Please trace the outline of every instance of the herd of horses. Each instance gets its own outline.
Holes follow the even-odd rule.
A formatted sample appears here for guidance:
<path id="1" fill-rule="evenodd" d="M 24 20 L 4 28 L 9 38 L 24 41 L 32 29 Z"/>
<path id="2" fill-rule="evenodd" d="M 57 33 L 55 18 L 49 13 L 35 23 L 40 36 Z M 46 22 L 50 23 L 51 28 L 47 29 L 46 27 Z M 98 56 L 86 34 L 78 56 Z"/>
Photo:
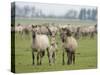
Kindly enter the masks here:
<path id="1" fill-rule="evenodd" d="M 81 26 L 64 25 L 54 25 L 53 23 L 53 25 L 46 23 L 45 24 L 39 25 L 33 24 L 35 25 L 23 25 L 19 24 L 17 25 L 11 24 L 11 32 L 17 33 L 21 35 L 23 39 L 23 35 L 25 35 L 29 36 L 29 34 L 31 34 L 32 42 L 31 46 L 32 52 L 32 60 L 33 60 L 32 64 L 35 65 L 35 58 L 37 58 L 37 65 L 41 65 L 42 64 L 42 60 L 45 54 L 46 51 L 47 53 L 48 61 L 50 65 L 54 64 L 56 60 L 56 54 L 57 54 L 56 52 L 58 47 L 57 45 L 57 41 L 56 36 L 60 36 L 62 49 L 61 52 L 62 50 L 62 63 L 64 66 L 65 62 L 65 54 L 67 54 L 67 58 L 69 59 L 66 59 L 68 65 L 73 64 L 75 64 L 75 58 L 76 50 L 78 47 L 77 39 L 78 41 L 81 38 L 87 37 L 94 38 L 97 33 L 97 25 L 91 25 L 85 26 L 79 25 Z M 36 52 L 36 56 L 35 54 Z"/>

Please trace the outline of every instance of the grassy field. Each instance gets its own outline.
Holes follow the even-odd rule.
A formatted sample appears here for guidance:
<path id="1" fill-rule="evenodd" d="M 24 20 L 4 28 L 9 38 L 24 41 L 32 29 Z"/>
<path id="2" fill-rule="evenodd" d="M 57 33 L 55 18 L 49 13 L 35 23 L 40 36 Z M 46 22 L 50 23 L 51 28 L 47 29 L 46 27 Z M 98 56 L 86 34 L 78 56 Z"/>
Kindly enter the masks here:
<path id="1" fill-rule="evenodd" d="M 87 38 L 83 38 L 79 40 L 78 41 L 78 47 L 76 53 L 77 53 L 76 56 L 76 64 L 72 65 L 62 65 L 62 51 L 63 49 L 61 45 L 61 41 L 59 36 L 58 35 L 56 36 L 58 44 L 58 52 L 56 54 L 56 63 L 54 65 L 50 66 L 49 65 L 47 55 L 46 53 L 43 59 L 43 64 L 40 66 L 35 65 L 34 67 L 32 64 L 32 56 L 31 43 L 32 37 L 31 39 L 31 34 L 28 36 L 30 37 L 24 36 L 23 40 L 22 37 L 17 33 L 16 32 L 15 39 L 15 67 L 16 73 L 35 72 L 39 72 L 54 71 L 72 70 L 87 69 L 92 69 L 97 68 L 97 37 L 96 37 L 93 39 Z M 72 21 L 66 20 L 68 21 L 64 20 L 63 21 L 59 20 L 61 21 L 55 20 L 42 20 L 30 19 L 32 20 L 24 19 L 25 20 L 21 19 L 17 19 L 15 23 L 16 24 L 20 23 L 25 25 L 30 24 L 38 24 L 47 23 L 45 22 L 51 23 L 53 22 L 57 24 L 61 23 L 62 24 L 80 25 L 94 25 L 97 23 L 95 22 L 88 22 L 80 21 L 82 22 L 78 21 Z M 65 59 L 67 60 L 67 55 Z"/>
<path id="2" fill-rule="evenodd" d="M 65 24 L 78 25 L 94 25 L 98 22 L 94 21 L 83 21 L 77 20 L 73 19 L 75 20 L 62 19 L 51 19 L 49 18 L 45 19 L 41 18 L 43 19 L 39 18 L 27 19 L 24 18 L 23 20 L 23 18 L 21 19 L 22 18 L 18 19 L 16 18 L 15 24 L 17 25 L 19 23 L 23 25 L 37 24 L 50 23 L 60 24 L 64 24 L 67 25 Z"/>
<path id="3" fill-rule="evenodd" d="M 32 64 L 32 57 L 31 42 L 32 38 L 31 40 L 31 35 L 28 37 L 26 36 L 25 35 L 23 40 L 20 35 L 17 33 L 16 32 L 15 41 L 15 65 L 16 69 L 15 67 L 17 73 L 34 72 L 39 72 L 54 71 L 72 70 L 87 69 L 92 69 L 97 68 L 97 37 L 96 37 L 93 39 L 87 38 L 83 38 L 79 40 L 78 39 L 78 43 L 79 47 L 77 49 L 76 54 L 77 52 L 76 57 L 76 64 L 72 65 L 62 65 L 62 50 L 61 41 L 59 36 L 56 36 L 58 43 L 58 52 L 55 54 L 57 55 L 56 58 L 56 63 L 54 65 L 50 66 L 49 65 L 47 55 L 46 53 L 43 59 L 43 64 L 40 66 L 35 65 L 34 67 Z"/>

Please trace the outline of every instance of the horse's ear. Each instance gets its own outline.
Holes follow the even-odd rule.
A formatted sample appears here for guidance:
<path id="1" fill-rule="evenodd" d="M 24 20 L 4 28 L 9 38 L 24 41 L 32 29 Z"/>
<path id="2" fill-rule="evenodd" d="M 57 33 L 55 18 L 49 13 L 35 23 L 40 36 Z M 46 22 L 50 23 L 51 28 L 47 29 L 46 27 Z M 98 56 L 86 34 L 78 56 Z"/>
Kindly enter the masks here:
<path id="1" fill-rule="evenodd" d="M 39 25 L 34 26 L 37 28 L 38 26 Z"/>
<path id="2" fill-rule="evenodd" d="M 22 24 L 18 23 L 18 27 L 19 26 Z"/>
<path id="3" fill-rule="evenodd" d="M 34 28 L 34 25 L 32 25 L 32 28 Z"/>
<path id="4" fill-rule="evenodd" d="M 68 29 L 66 29 L 67 33 L 66 34 L 67 36 L 71 36 L 72 34 L 72 32 Z"/>

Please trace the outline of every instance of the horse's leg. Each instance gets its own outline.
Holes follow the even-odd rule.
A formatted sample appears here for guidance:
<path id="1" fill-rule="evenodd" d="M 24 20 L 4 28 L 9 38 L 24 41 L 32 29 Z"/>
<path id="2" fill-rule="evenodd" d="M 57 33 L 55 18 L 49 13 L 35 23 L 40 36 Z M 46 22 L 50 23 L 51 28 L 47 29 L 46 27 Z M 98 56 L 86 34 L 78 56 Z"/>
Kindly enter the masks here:
<path id="1" fill-rule="evenodd" d="M 65 64 L 64 57 L 64 51 L 63 49 L 62 57 L 63 61 L 62 59 L 63 64 L 62 62 L 63 66 Z"/>
<path id="2" fill-rule="evenodd" d="M 50 65 L 50 59 L 49 48 L 47 48 L 47 54 L 49 62 Z"/>
<path id="3" fill-rule="evenodd" d="M 67 64 L 69 64 L 69 52 L 67 50 L 67 56 L 68 60 L 67 58 Z"/>
<path id="4" fill-rule="evenodd" d="M 67 51 L 67 55 L 68 59 L 67 64 L 70 65 L 71 63 L 71 52 L 69 51 Z"/>
<path id="5" fill-rule="evenodd" d="M 55 52 L 53 52 L 53 63 L 55 63 Z"/>
<path id="6" fill-rule="evenodd" d="M 70 64 L 72 64 L 72 58 L 73 54 L 74 53 L 70 52 Z"/>
<path id="7" fill-rule="evenodd" d="M 50 52 L 49 54 L 50 56 L 49 57 L 50 61 L 50 65 L 52 65 L 53 61 L 53 52 Z"/>
<path id="8" fill-rule="evenodd" d="M 42 62 L 42 52 L 41 51 L 39 57 L 40 55 L 40 61 L 39 63 L 41 66 Z"/>
<path id="9" fill-rule="evenodd" d="M 41 51 L 40 54 L 40 66 L 42 63 L 42 59 L 45 54 L 45 51 Z"/>
<path id="10" fill-rule="evenodd" d="M 20 31 L 21 38 L 23 39 L 24 37 L 24 32 L 22 31 Z"/>
<path id="11" fill-rule="evenodd" d="M 35 61 L 35 57 L 33 49 L 32 48 L 32 53 L 33 65 L 35 64 L 34 59 Z"/>
<path id="12" fill-rule="evenodd" d="M 42 53 L 41 57 L 43 57 L 45 55 L 45 51 L 42 51 Z"/>
<path id="13" fill-rule="evenodd" d="M 73 59 L 73 64 L 75 64 L 75 53 L 74 51 L 72 55 Z"/>
<path id="14" fill-rule="evenodd" d="M 39 52 L 37 52 L 37 65 L 39 65 Z"/>

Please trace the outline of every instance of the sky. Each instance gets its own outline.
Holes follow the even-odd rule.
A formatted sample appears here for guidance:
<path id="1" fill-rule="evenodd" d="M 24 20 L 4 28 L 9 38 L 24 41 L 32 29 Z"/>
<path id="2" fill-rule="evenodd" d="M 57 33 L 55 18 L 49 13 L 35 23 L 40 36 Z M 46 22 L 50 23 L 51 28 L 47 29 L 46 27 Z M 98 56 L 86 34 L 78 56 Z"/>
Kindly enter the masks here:
<path id="1" fill-rule="evenodd" d="M 26 5 L 30 7 L 35 6 L 37 10 L 38 9 L 41 9 L 44 14 L 48 15 L 49 14 L 53 14 L 57 16 L 62 15 L 63 15 L 69 10 L 73 9 L 78 11 L 78 13 L 81 8 L 91 9 L 95 8 L 94 9 L 97 7 L 93 6 L 86 6 L 74 5 L 60 4 L 52 4 L 40 3 L 26 2 L 16 2 L 16 6 L 17 5 L 20 7 L 22 7 Z"/>

